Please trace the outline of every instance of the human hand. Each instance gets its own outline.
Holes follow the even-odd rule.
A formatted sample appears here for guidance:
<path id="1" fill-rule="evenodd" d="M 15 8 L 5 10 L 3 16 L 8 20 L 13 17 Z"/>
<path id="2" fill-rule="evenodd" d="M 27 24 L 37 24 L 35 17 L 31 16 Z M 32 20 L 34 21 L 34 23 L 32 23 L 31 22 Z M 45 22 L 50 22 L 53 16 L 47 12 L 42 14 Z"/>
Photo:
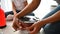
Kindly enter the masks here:
<path id="1" fill-rule="evenodd" d="M 18 18 L 14 17 L 13 22 L 13 27 L 17 32 L 18 29 L 22 29 L 22 21 L 19 21 Z"/>
<path id="2" fill-rule="evenodd" d="M 36 24 L 31 25 L 33 26 L 27 27 L 26 26 L 26 30 L 28 30 L 30 34 L 36 34 L 40 31 L 41 27 Z"/>
<path id="3" fill-rule="evenodd" d="M 14 17 L 13 22 L 13 27 L 16 31 L 19 30 L 25 30 L 25 26 L 26 27 L 30 26 L 30 24 L 27 24 L 18 19 L 19 18 Z"/>

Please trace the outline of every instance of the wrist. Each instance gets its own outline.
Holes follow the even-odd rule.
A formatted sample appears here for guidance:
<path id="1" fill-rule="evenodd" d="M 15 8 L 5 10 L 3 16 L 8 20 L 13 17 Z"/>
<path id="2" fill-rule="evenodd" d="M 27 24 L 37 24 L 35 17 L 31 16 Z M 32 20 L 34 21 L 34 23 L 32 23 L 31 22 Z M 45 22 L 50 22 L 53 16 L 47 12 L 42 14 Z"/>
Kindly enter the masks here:
<path id="1" fill-rule="evenodd" d="M 17 18 L 20 18 L 20 14 L 19 16 L 18 13 L 14 16 Z"/>
<path id="2" fill-rule="evenodd" d="M 44 26 L 45 25 L 45 21 L 43 20 L 39 21 L 38 20 L 37 26 L 40 27 Z"/>

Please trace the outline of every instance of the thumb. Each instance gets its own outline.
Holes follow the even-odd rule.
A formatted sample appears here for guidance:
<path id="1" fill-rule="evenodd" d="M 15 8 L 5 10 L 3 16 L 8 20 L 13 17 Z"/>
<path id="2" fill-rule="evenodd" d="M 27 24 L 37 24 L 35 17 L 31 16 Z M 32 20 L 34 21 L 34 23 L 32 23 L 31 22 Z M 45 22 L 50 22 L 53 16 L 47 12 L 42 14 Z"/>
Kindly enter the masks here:
<path id="1" fill-rule="evenodd" d="M 29 34 L 37 34 L 40 30 L 42 28 L 35 26 L 33 30 L 29 32 L 31 33 Z"/>
<path id="2" fill-rule="evenodd" d="M 30 31 L 31 28 L 29 27 L 24 28 L 29 31 Z"/>
<path id="3" fill-rule="evenodd" d="M 32 26 L 29 27 L 26 27 L 26 30 L 31 31 L 35 28 Z"/>
<path id="4" fill-rule="evenodd" d="M 37 28 L 35 26 L 34 28 L 31 32 L 30 30 L 30 34 L 36 34 L 37 32 Z"/>

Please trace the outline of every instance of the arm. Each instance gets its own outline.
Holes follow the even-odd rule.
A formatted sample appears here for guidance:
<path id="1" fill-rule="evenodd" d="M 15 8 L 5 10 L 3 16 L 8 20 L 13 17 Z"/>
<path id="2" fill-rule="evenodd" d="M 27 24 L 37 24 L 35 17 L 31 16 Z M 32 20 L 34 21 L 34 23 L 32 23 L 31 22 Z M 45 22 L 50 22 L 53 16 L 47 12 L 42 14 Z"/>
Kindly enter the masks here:
<path id="1" fill-rule="evenodd" d="M 15 16 L 16 14 L 16 12 L 14 3 L 12 1 L 12 9 Z"/>
<path id="2" fill-rule="evenodd" d="M 37 8 L 40 3 L 41 0 L 34 0 L 29 4 L 20 12 L 15 16 L 19 18 L 20 18 L 26 15 L 27 14 L 28 14 Z"/>
<path id="3" fill-rule="evenodd" d="M 60 11 L 57 12 L 51 16 L 42 20 L 43 21 L 39 21 L 37 25 L 40 26 L 42 26 L 48 23 L 54 23 L 56 21 L 60 20 Z"/>
<path id="4" fill-rule="evenodd" d="M 51 16 L 40 21 L 38 21 L 37 23 L 35 23 L 32 26 L 28 27 L 26 29 L 30 31 L 30 34 L 35 34 L 36 33 L 39 32 L 40 28 L 46 24 L 48 23 L 54 23 L 55 21 L 59 21 L 60 20 L 60 11 L 57 12 Z M 32 29 L 33 29 L 33 30 Z M 32 30 L 32 31 L 31 30 Z"/>

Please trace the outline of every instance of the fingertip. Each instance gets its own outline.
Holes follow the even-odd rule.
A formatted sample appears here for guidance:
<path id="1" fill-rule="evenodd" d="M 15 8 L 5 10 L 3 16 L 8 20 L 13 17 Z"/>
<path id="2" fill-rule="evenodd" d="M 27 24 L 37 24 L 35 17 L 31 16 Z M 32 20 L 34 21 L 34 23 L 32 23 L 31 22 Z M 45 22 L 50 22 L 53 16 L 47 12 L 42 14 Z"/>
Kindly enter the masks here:
<path id="1" fill-rule="evenodd" d="M 30 31 L 30 28 L 28 27 L 24 28 L 29 31 Z"/>
<path id="2" fill-rule="evenodd" d="M 18 27 L 21 29 L 22 27 L 23 26 Z"/>
<path id="3" fill-rule="evenodd" d="M 15 26 L 13 27 L 16 32 L 17 30 L 17 28 Z"/>
<path id="4" fill-rule="evenodd" d="M 21 23 L 18 24 L 21 25 Z"/>

